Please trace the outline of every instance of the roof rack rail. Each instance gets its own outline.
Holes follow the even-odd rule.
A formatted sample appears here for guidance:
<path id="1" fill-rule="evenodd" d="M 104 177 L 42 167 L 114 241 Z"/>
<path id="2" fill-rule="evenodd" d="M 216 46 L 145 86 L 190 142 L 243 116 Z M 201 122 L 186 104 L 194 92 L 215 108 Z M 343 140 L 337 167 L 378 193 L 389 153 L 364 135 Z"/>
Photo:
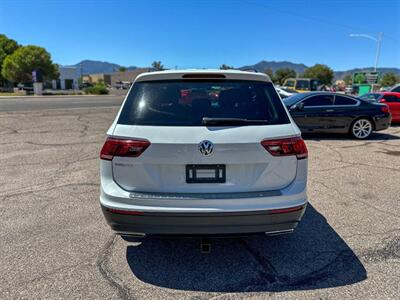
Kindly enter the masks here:
<path id="1" fill-rule="evenodd" d="M 259 73 L 257 69 L 249 67 L 250 68 L 245 68 L 239 70 L 244 71 L 250 72 Z"/>

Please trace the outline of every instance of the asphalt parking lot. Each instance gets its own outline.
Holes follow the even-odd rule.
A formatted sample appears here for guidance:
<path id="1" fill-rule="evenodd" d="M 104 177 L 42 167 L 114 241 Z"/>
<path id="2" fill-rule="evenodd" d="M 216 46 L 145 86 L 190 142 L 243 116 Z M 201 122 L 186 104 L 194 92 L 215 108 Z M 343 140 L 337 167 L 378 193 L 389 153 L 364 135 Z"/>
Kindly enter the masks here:
<path id="1" fill-rule="evenodd" d="M 98 203 L 99 187 L 98 154 L 104 140 L 106 130 L 111 123 L 118 109 L 118 104 L 68 108 L 68 105 L 51 109 L 43 105 L 42 110 L 2 109 L 0 98 L 0 245 L 0 299 L 16 298 L 153 299 L 211 299 L 320 298 L 398 299 L 400 292 L 400 126 L 376 133 L 368 141 L 356 141 L 343 136 L 328 136 L 314 135 L 305 137 L 309 150 L 309 206 L 302 222 L 293 235 L 212 240 L 211 254 L 200 254 L 199 241 L 194 239 L 149 239 L 140 244 L 131 244 L 113 235 L 104 220 Z"/>

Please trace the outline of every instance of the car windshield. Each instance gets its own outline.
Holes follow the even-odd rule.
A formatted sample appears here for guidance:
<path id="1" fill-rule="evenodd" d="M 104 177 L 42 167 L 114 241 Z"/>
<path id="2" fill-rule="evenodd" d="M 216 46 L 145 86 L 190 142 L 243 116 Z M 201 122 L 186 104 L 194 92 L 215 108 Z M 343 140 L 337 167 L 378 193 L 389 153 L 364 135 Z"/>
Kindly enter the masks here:
<path id="1" fill-rule="evenodd" d="M 374 102 L 379 100 L 382 96 L 381 94 L 377 93 L 368 93 L 366 94 L 365 94 L 359 97 L 361 99 L 368 101 L 372 101 Z"/>
<path id="2" fill-rule="evenodd" d="M 394 87 L 389 91 L 394 92 L 400 92 L 400 85 L 398 85 Z"/>
<path id="3" fill-rule="evenodd" d="M 286 124 L 290 122 L 280 99 L 273 87 L 272 83 L 252 81 L 224 80 L 217 81 L 197 80 L 164 80 L 162 81 L 151 81 L 135 83 L 127 98 L 118 121 L 119 124 L 134 125 L 179 126 L 217 126 L 275 124 Z"/>
<path id="4" fill-rule="evenodd" d="M 285 84 L 285 87 L 294 87 L 295 85 L 295 81 L 293 80 L 287 80 Z"/>
<path id="5" fill-rule="evenodd" d="M 296 89 L 303 90 L 309 90 L 310 88 L 310 82 L 307 80 L 297 80 L 296 83 Z"/>
<path id="6" fill-rule="evenodd" d="M 291 106 L 300 101 L 305 97 L 305 94 L 303 93 L 297 93 L 299 94 L 295 94 L 284 99 L 283 101 L 286 106 Z"/>

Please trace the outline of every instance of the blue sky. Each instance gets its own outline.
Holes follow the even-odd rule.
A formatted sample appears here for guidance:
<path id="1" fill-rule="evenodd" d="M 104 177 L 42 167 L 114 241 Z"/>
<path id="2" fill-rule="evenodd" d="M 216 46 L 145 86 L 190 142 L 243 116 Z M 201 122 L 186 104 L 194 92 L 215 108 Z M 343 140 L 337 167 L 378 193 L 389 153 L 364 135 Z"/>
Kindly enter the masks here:
<path id="1" fill-rule="evenodd" d="M 384 32 L 380 64 L 384 67 L 400 67 L 400 0 L 339 0 L 333 1 L 315 0 L 291 1 L 233 0 L 229 1 L 217 0 L 192 1 L 188 0 L 119 1 L 37 0 L 0 0 L 0 32 L 24 45 L 33 44 L 45 47 L 52 55 L 54 61 L 61 64 L 74 64 L 84 59 L 108 61 L 123 65 L 148 66 L 155 60 L 161 60 L 165 66 L 183 68 L 217 67 L 223 63 L 237 67 L 255 63 L 261 60 L 284 60 L 311 65 L 317 63 L 324 63 L 337 70 L 374 65 L 376 44 L 373 40 L 349 37 L 349 33 L 370 33 Z"/>

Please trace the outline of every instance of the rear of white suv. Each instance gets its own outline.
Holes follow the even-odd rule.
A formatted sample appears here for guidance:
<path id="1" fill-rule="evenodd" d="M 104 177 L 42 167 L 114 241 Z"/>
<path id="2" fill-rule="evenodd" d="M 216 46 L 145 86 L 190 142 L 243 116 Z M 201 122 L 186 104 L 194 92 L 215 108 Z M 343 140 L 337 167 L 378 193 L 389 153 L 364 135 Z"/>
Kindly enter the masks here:
<path id="1" fill-rule="evenodd" d="M 291 119 L 268 77 L 264 74 L 236 71 L 190 71 L 145 72 L 135 80 L 114 122 L 107 133 L 108 137 L 101 151 L 101 190 L 100 201 L 104 215 L 111 228 L 119 234 L 136 236 L 155 235 L 207 235 L 244 234 L 264 232 L 270 234 L 291 232 L 300 220 L 307 204 L 306 188 L 307 178 L 307 149 L 298 129 Z"/>

